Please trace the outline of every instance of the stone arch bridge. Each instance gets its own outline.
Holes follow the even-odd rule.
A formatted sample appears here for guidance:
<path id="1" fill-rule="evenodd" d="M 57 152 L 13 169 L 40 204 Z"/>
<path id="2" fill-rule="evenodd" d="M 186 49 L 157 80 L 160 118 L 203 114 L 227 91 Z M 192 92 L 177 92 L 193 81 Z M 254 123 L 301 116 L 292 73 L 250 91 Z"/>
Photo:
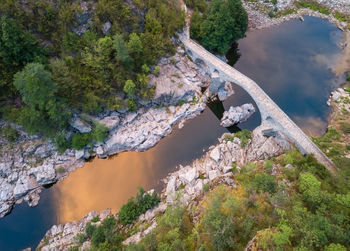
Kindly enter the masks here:
<path id="1" fill-rule="evenodd" d="M 336 169 L 333 163 L 310 139 L 282 110 L 260 87 L 258 84 L 243 74 L 219 59 L 214 55 L 209 52 L 203 47 L 189 38 L 187 31 L 180 38 L 183 43 L 188 55 L 192 58 L 194 62 L 204 62 L 211 74 L 219 77 L 221 81 L 226 81 L 234 83 L 243 88 L 254 100 L 261 114 L 262 127 L 266 129 L 263 131 L 267 134 L 279 131 L 283 133 L 292 139 L 303 154 L 313 154 L 319 162 L 323 164 L 329 171 L 334 172 Z"/>

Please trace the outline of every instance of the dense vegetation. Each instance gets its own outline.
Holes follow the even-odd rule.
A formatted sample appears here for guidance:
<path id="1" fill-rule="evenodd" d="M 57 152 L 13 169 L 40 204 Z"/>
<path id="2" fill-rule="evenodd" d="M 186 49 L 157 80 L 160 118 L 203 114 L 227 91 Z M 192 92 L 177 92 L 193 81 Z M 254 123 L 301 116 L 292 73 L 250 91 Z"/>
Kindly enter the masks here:
<path id="1" fill-rule="evenodd" d="M 126 2 L 118 0 L 96 0 L 84 4 L 78 1 L 59 0 L 55 1 L 39 0 L 18 1 L 14 0 L 5 0 L 0 2 L 0 100 L 2 116 L 8 120 L 22 125 L 30 133 L 42 133 L 51 137 L 56 131 L 65 129 L 71 111 L 83 111 L 89 113 L 99 112 L 106 109 L 118 109 L 128 106 L 131 110 L 136 108 L 136 99 L 147 99 L 152 97 L 153 88 L 148 85 L 148 75 L 159 58 L 167 53 L 173 53 L 174 46 L 170 39 L 184 24 L 184 15 L 175 0 L 158 0 Z"/>
<path id="2" fill-rule="evenodd" d="M 244 37 L 246 31 L 248 26 L 248 16 L 244 8 L 243 8 L 241 0 L 211 0 L 208 6 L 205 1 L 196 0 L 196 1 L 187 0 L 187 4 L 195 10 L 192 15 L 190 31 L 190 36 L 198 41 L 206 48 L 214 53 L 225 54 L 229 49 L 232 43 L 238 39 Z"/>
<path id="3" fill-rule="evenodd" d="M 259 250 L 345 250 L 350 247 L 350 207 L 349 166 L 340 173 L 334 177 L 320 164 L 311 156 L 303 156 L 298 152 L 291 152 L 276 159 L 268 160 L 264 163 L 250 164 L 242 168 L 240 172 L 235 174 L 235 179 L 239 184 L 234 188 L 224 185 L 214 186 L 195 207 L 187 208 L 179 203 L 167 209 L 165 214 L 159 218 L 157 228 L 143 239 L 140 244 L 127 246 L 127 250 L 243 250 L 251 239 L 256 236 L 252 246 Z M 278 163 L 282 166 L 279 170 L 271 168 Z M 285 164 L 291 164 L 292 168 L 284 168 Z"/>

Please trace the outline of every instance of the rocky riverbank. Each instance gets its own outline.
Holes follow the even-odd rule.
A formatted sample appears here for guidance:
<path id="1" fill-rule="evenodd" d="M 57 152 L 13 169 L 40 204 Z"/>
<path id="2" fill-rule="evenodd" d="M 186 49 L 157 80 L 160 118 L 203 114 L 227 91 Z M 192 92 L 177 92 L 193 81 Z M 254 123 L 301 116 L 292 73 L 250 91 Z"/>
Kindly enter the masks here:
<path id="1" fill-rule="evenodd" d="M 152 209 L 141 215 L 135 224 L 137 232 L 124 241 L 125 245 L 138 241 L 149 232 L 156 227 L 156 216 L 163 213 L 167 206 L 175 202 L 178 193 L 181 193 L 180 199 L 183 203 L 188 204 L 192 203 L 203 191 L 205 184 L 220 183 L 225 183 L 234 187 L 236 182 L 233 178 L 233 172 L 239 172 L 242 167 L 249 162 L 254 161 L 261 160 L 282 154 L 288 149 L 292 147 L 291 141 L 285 136 L 279 133 L 273 136 L 268 137 L 264 136 L 263 132 L 266 128 L 262 124 L 252 132 L 251 136 L 245 139 L 236 134 L 225 133 L 219 139 L 219 144 L 212 146 L 206 154 L 200 159 L 195 160 L 190 166 L 180 166 L 176 172 L 169 174 L 164 181 L 165 187 L 161 195 L 162 200 L 158 207 Z M 50 250 L 53 248 L 60 250 L 66 250 L 71 247 L 79 245 L 82 250 L 90 245 L 89 241 L 79 244 L 77 235 L 84 232 L 86 224 L 94 218 L 99 219 L 94 224 L 100 224 L 107 214 L 111 215 L 110 211 L 105 211 L 100 214 L 96 212 L 92 212 L 79 221 L 62 224 L 53 226 L 46 234 L 39 246 L 43 250 Z M 132 228 L 132 226 L 128 226 L 126 230 Z M 114 215 L 117 219 L 118 215 Z"/>
<path id="2" fill-rule="evenodd" d="M 302 8 L 297 10 L 295 3 L 298 1 L 292 0 L 278 0 L 276 5 L 265 1 L 260 0 L 258 1 L 245 1 L 243 4 L 248 14 L 249 19 L 249 23 L 248 25 L 250 30 L 261 29 L 267 28 L 271 26 L 280 24 L 286 21 L 293 19 L 299 19 L 303 20 L 302 16 L 312 16 L 317 17 L 328 20 L 330 22 L 335 24 L 338 28 L 342 30 L 346 30 L 349 24 L 345 22 L 339 20 L 333 15 L 334 11 L 350 16 L 350 3 L 346 0 L 333 1 L 331 0 L 318 0 L 317 2 L 333 11 L 328 15 L 309 9 Z M 282 14 L 278 17 L 270 16 L 268 14 L 268 10 L 272 10 L 276 7 L 278 11 L 290 10 L 290 13 L 286 11 L 286 14 Z"/>
<path id="3" fill-rule="evenodd" d="M 95 156 L 103 158 L 110 155 L 125 151 L 143 151 L 152 147 L 163 137 L 171 133 L 173 126 L 197 115 L 204 110 L 207 99 L 206 94 L 202 94 L 201 89 L 209 84 L 210 78 L 196 65 L 188 59 L 183 49 L 179 47 L 177 52 L 173 57 L 161 59 L 159 63 L 160 69 L 159 76 L 150 76 L 150 85 L 156 84 L 154 100 L 146 102 L 142 101 L 143 105 L 137 112 L 117 111 L 110 111 L 95 117 L 85 115 L 83 120 L 78 116 L 72 120 L 72 131 L 89 132 L 91 128 L 86 120 L 103 124 L 110 130 L 105 143 L 98 143 L 81 150 L 68 149 L 62 154 L 58 153 L 51 141 L 35 135 L 31 136 L 15 125 L 0 121 L 0 129 L 9 126 L 17 131 L 20 137 L 14 142 L 10 142 L 4 135 L 0 139 L 0 190 L 0 217 L 4 216 L 11 211 L 14 204 L 26 201 L 31 206 L 37 205 L 40 193 L 43 188 L 64 178 L 71 172 L 84 165 L 84 160 Z"/>

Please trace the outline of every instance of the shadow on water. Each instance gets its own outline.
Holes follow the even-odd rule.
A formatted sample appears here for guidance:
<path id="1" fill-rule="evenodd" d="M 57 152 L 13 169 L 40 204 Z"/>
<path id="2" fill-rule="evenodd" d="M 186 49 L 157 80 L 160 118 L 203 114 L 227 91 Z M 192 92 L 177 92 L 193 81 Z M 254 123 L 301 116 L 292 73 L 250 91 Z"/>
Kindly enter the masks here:
<path id="1" fill-rule="evenodd" d="M 181 130 L 175 129 L 173 133 L 164 138 L 153 148 L 141 153 L 133 152 L 127 152 L 119 154 L 110 159 L 94 159 L 81 168 L 70 174 L 67 178 L 41 193 L 41 199 L 38 206 L 30 209 L 26 204 L 17 205 L 11 214 L 0 220 L 0 250 L 17 250 L 31 246 L 35 247 L 51 225 L 79 219 L 90 211 L 111 208 L 115 212 L 132 196 L 136 194 L 138 186 L 142 186 L 146 189 L 156 188 L 159 192 L 162 188 L 161 180 L 170 172 L 174 171 L 179 164 L 187 165 L 193 160 L 202 156 L 209 146 L 217 143 L 218 137 L 229 130 L 220 126 L 220 119 L 224 110 L 228 110 L 229 106 L 237 106 L 246 103 L 254 103 L 247 93 L 240 87 L 234 86 L 235 94 L 222 103 L 214 102 L 208 104 L 208 108 L 200 115 L 188 121 Z M 247 37 L 238 42 L 238 47 L 234 44 L 230 52 L 229 61 L 239 70 L 256 81 L 289 116 L 305 129 L 305 121 L 317 128 L 323 128 L 325 119 L 329 113 L 329 109 L 325 104 L 331 90 L 338 85 L 338 81 L 330 69 L 341 52 L 336 43 L 340 41 L 340 31 L 333 25 L 320 19 L 306 17 L 303 23 L 293 20 L 272 28 L 247 34 Z M 258 110 L 249 120 L 239 125 L 241 129 L 253 129 L 261 123 Z M 239 128 L 229 128 L 230 132 Z M 242 56 L 237 55 L 238 51 Z"/>
<path id="2" fill-rule="evenodd" d="M 219 99 L 215 99 L 210 101 L 207 103 L 208 108 L 213 112 L 220 122 L 222 120 L 223 114 L 225 110 L 224 104 Z M 230 127 L 225 128 L 231 133 L 235 133 L 241 130 L 238 125 L 234 125 Z"/>
<path id="3" fill-rule="evenodd" d="M 12 212 L 8 215 L 0 220 L 0 250 L 5 251 L 15 251 L 30 247 L 35 248 L 43 237 L 46 232 L 53 224 L 57 224 L 57 222 L 54 203 L 52 201 L 52 194 L 50 190 L 44 190 L 41 194 L 41 198 L 38 206 L 31 208 L 25 203 L 15 206 Z"/>

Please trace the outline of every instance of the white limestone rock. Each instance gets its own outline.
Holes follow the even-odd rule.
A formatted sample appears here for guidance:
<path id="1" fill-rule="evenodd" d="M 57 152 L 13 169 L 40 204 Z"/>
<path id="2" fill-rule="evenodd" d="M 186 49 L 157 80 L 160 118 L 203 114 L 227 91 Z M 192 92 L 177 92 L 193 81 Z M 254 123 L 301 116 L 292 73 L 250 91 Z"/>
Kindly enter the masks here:
<path id="1" fill-rule="evenodd" d="M 70 125 L 81 133 L 87 133 L 91 132 L 92 129 L 90 125 L 80 119 L 80 118 L 77 117 L 73 119 L 70 123 Z"/>
<path id="2" fill-rule="evenodd" d="M 195 182 L 196 178 L 200 177 L 199 176 L 198 172 L 196 168 L 186 167 L 185 170 L 187 169 L 188 170 L 179 174 L 179 179 L 186 184 L 190 186 L 193 186 Z"/>
<path id="3" fill-rule="evenodd" d="M 211 170 L 210 172 L 209 170 L 208 176 L 210 181 L 211 181 L 218 177 L 219 175 L 220 177 L 220 171 L 218 170 Z"/>
<path id="4" fill-rule="evenodd" d="M 79 159 L 83 158 L 85 153 L 84 150 L 84 149 L 80 150 L 76 150 L 75 154 L 75 158 L 78 159 Z"/>
<path id="5" fill-rule="evenodd" d="M 106 117 L 99 121 L 99 123 L 100 123 L 106 126 L 109 130 L 113 130 L 114 129 L 119 125 L 120 121 L 120 120 L 119 116 L 115 115 L 110 116 Z"/>
<path id="6" fill-rule="evenodd" d="M 233 107 L 231 106 L 228 111 L 225 111 L 221 120 L 221 125 L 224 127 L 229 127 L 235 124 L 246 121 L 255 111 L 255 109 L 253 105 L 249 103 L 250 104 L 245 104 L 241 106 Z"/>
<path id="7" fill-rule="evenodd" d="M 219 147 L 215 147 L 211 152 L 210 154 L 210 158 L 216 162 L 217 163 L 219 162 L 220 158 L 220 151 Z"/>

